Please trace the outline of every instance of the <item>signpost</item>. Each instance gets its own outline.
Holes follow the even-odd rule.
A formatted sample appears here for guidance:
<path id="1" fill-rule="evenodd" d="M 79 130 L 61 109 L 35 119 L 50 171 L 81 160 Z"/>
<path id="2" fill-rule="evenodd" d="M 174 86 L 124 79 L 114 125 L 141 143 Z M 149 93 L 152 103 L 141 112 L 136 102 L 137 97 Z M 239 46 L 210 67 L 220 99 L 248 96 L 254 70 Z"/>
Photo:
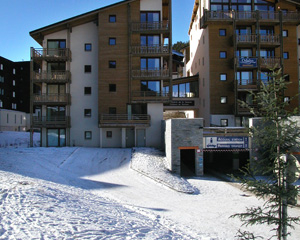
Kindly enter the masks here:
<path id="1" fill-rule="evenodd" d="M 248 149 L 249 147 L 249 141 L 248 137 L 205 137 L 205 148 L 208 149 L 216 149 L 220 148 L 225 149 Z"/>

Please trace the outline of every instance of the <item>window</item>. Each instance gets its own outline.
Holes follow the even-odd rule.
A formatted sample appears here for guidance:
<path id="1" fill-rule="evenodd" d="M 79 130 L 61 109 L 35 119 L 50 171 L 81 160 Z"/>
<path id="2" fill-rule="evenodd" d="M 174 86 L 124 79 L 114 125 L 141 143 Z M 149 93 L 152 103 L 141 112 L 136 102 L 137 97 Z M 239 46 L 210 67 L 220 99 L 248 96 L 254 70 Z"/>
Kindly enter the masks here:
<path id="1" fill-rule="evenodd" d="M 227 102 L 227 97 L 223 96 L 220 98 L 221 105 L 222 104 L 226 104 Z"/>
<path id="2" fill-rule="evenodd" d="M 290 80 L 290 75 L 288 74 L 286 74 L 284 79 L 285 79 L 286 82 L 289 82 Z"/>
<path id="3" fill-rule="evenodd" d="M 2 108 L 3 107 L 3 103 L 1 99 L 0 101 L 0 107 Z"/>
<path id="4" fill-rule="evenodd" d="M 106 138 L 112 138 L 112 131 L 106 131 Z"/>
<path id="5" fill-rule="evenodd" d="M 141 46 L 159 46 L 160 44 L 160 35 L 141 35 L 140 39 L 141 41 Z"/>
<path id="6" fill-rule="evenodd" d="M 109 45 L 116 45 L 116 38 L 109 38 Z"/>
<path id="7" fill-rule="evenodd" d="M 0 70 L 3 70 L 3 64 L 0 64 Z"/>
<path id="8" fill-rule="evenodd" d="M 14 87 L 16 84 L 15 80 L 14 79 L 12 84 L 13 84 Z M 1 78 L 1 77 L 0 76 L 0 78 Z M 0 82 L 1 82 L 1 81 L 0 80 Z"/>
<path id="9" fill-rule="evenodd" d="M 238 57 L 251 57 L 252 55 L 252 49 L 250 48 L 239 48 L 238 50 L 237 48 L 236 55 Z"/>
<path id="10" fill-rule="evenodd" d="M 227 57 L 227 52 L 225 51 L 220 51 L 219 56 L 221 59 L 226 59 Z"/>
<path id="11" fill-rule="evenodd" d="M 48 129 L 47 132 L 47 146 L 50 147 L 62 147 L 66 146 L 66 129 Z"/>
<path id="12" fill-rule="evenodd" d="M 85 51 L 92 51 L 92 44 L 88 43 L 86 43 L 85 46 Z"/>
<path id="13" fill-rule="evenodd" d="M 285 97 L 284 98 L 284 102 L 286 103 L 290 103 L 290 98 L 291 97 L 287 96 Z"/>
<path id="14" fill-rule="evenodd" d="M 84 116 L 87 117 L 91 117 L 91 114 L 92 110 L 90 109 L 84 109 Z"/>
<path id="15" fill-rule="evenodd" d="M 17 69 L 13 68 L 13 74 L 16 74 L 16 70 Z"/>
<path id="16" fill-rule="evenodd" d="M 220 74 L 220 81 L 226 81 L 227 79 L 227 74 Z"/>
<path id="17" fill-rule="evenodd" d="M 141 22 L 160 22 L 160 12 L 141 12 L 140 17 Z"/>
<path id="18" fill-rule="evenodd" d="M 300 37 L 298 40 L 298 45 L 300 45 Z"/>
<path id="19" fill-rule="evenodd" d="M 284 60 L 285 59 L 289 59 L 289 53 L 288 52 L 284 52 L 283 55 Z"/>
<path id="20" fill-rule="evenodd" d="M 282 33 L 283 38 L 284 37 L 288 37 L 288 30 L 283 30 Z"/>
<path id="21" fill-rule="evenodd" d="M 109 22 L 111 23 L 115 23 L 116 21 L 116 15 L 109 15 Z"/>
<path id="22" fill-rule="evenodd" d="M 116 68 L 116 61 L 109 61 L 109 68 Z"/>
<path id="23" fill-rule="evenodd" d="M 219 29 L 219 36 L 226 36 L 226 29 Z"/>
<path id="24" fill-rule="evenodd" d="M 13 95 L 12 93 L 13 98 L 15 98 L 15 91 L 13 91 Z"/>
<path id="25" fill-rule="evenodd" d="M 220 122 L 221 127 L 227 127 L 228 125 L 228 119 L 221 119 Z"/>
<path id="26" fill-rule="evenodd" d="M 141 70 L 159 70 L 160 68 L 160 58 L 141 58 Z"/>
<path id="27" fill-rule="evenodd" d="M 85 73 L 91 73 L 92 70 L 92 66 L 90 65 L 85 65 L 84 69 Z"/>
<path id="28" fill-rule="evenodd" d="M 160 93 L 161 91 L 161 82 L 159 81 L 141 81 L 141 91 L 145 92 L 149 92 L 147 94 L 152 96 L 156 96 L 156 93 Z"/>
<path id="29" fill-rule="evenodd" d="M 17 104 L 16 103 L 12 103 L 12 109 L 17 109 Z"/>
<path id="30" fill-rule="evenodd" d="M 109 92 L 116 92 L 116 84 L 109 84 Z"/>
<path id="31" fill-rule="evenodd" d="M 117 111 L 116 107 L 109 107 L 109 114 L 116 114 L 117 112 Z"/>
<path id="32" fill-rule="evenodd" d="M 0 82 L 4 83 L 4 77 L 0 76 Z M 1 94 L 1 93 L 0 92 L 0 94 Z"/>
<path id="33" fill-rule="evenodd" d="M 91 95 L 91 91 L 92 91 L 91 87 L 85 87 L 84 90 L 84 94 L 87 95 Z"/>
<path id="34" fill-rule="evenodd" d="M 85 131 L 84 134 L 85 139 L 88 140 L 92 139 L 92 131 Z"/>

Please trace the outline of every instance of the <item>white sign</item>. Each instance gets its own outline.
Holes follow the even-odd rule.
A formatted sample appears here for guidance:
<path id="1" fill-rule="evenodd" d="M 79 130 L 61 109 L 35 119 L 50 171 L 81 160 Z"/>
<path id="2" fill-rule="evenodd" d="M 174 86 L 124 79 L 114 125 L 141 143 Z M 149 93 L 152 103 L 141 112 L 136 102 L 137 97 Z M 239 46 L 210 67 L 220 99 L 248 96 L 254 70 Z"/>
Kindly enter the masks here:
<path id="1" fill-rule="evenodd" d="M 205 148 L 210 149 L 216 149 L 220 148 L 231 149 L 245 149 L 249 148 L 248 139 L 248 137 L 206 137 L 205 140 Z"/>

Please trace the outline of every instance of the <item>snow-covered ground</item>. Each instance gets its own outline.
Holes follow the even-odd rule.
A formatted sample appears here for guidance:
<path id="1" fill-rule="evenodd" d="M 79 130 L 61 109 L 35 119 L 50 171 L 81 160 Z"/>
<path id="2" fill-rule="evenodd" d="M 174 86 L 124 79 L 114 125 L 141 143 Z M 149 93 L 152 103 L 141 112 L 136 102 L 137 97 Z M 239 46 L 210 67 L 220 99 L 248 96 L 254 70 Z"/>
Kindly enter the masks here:
<path id="1" fill-rule="evenodd" d="M 233 213 L 245 211 L 245 208 L 263 203 L 252 196 L 246 195 L 237 188 L 230 184 L 209 176 L 198 178 L 182 179 L 162 170 L 162 158 L 154 149 L 137 149 L 132 153 L 131 149 L 64 148 L 26 148 L 9 146 L 0 149 L 0 239 L 177 239 L 228 240 L 233 239 L 241 223 L 238 219 L 229 218 Z M 266 238 L 270 236 L 269 227 L 255 226 L 250 229 Z M 289 239 L 300 239 L 300 226 L 296 226 Z M 292 215 L 299 216 L 300 208 L 288 209 Z M 5 138 L 14 133 L 0 133 L 0 142 Z M 181 193 L 182 189 L 193 189 L 193 194 Z M 152 178 L 148 178 L 147 174 L 151 174 Z"/>

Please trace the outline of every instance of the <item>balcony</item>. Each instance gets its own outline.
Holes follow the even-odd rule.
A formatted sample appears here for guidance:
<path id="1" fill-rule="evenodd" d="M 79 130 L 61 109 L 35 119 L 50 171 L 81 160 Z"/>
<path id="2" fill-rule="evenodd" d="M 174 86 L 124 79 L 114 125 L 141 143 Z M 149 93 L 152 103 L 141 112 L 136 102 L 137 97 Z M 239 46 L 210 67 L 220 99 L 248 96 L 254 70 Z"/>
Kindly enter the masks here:
<path id="1" fill-rule="evenodd" d="M 149 127 L 150 125 L 151 119 L 150 115 L 142 114 L 131 114 L 133 115 L 125 114 L 100 114 L 99 117 L 99 127 L 129 127 L 140 126 Z"/>
<path id="2" fill-rule="evenodd" d="M 237 90 L 240 91 L 252 91 L 257 90 L 257 85 L 255 81 L 256 80 L 250 79 L 239 79 L 241 80 L 237 80 Z"/>
<path id="3" fill-rule="evenodd" d="M 55 61 L 69 61 L 71 58 L 71 54 L 70 49 L 66 48 L 60 49 L 44 48 L 40 48 L 42 49 L 33 49 L 32 54 L 32 58 L 35 60 Z"/>
<path id="4" fill-rule="evenodd" d="M 66 105 L 70 105 L 71 101 L 71 97 L 70 94 L 36 94 L 38 95 L 33 95 L 33 103 L 38 105 L 49 104 L 57 104 Z"/>
<path id="5" fill-rule="evenodd" d="M 276 36 L 272 35 L 259 35 L 259 39 L 261 45 L 266 46 L 279 46 L 280 44 L 280 38 L 277 34 Z M 245 45 L 249 46 L 257 44 L 258 36 L 258 35 L 254 35 L 248 34 L 250 35 L 237 35 L 236 37 L 236 41 L 238 45 Z"/>
<path id="6" fill-rule="evenodd" d="M 209 23 L 218 22 L 222 23 L 226 22 L 230 23 L 234 20 L 238 22 L 255 22 L 257 21 L 267 23 L 280 23 L 280 12 L 264 11 L 213 11 L 205 10 L 204 14 L 201 20 L 201 27 L 205 29 Z M 296 25 L 300 23 L 300 12 L 282 12 L 282 21 L 287 24 L 294 24 Z"/>
<path id="7" fill-rule="evenodd" d="M 280 68 L 281 64 L 281 58 L 270 57 L 266 58 L 262 57 L 260 59 L 260 67 L 263 68 L 267 69 L 276 68 L 274 67 Z"/>
<path id="8" fill-rule="evenodd" d="M 68 116 L 33 116 L 32 123 L 34 128 L 35 127 L 54 127 L 69 128 L 70 126 L 70 117 Z"/>
<path id="9" fill-rule="evenodd" d="M 158 56 L 165 55 L 169 55 L 170 51 L 169 50 L 169 45 L 155 45 L 153 46 L 132 46 L 131 49 L 131 53 L 134 55 L 141 55 L 145 56 L 150 55 L 160 55 Z"/>
<path id="10" fill-rule="evenodd" d="M 43 83 L 41 82 L 50 83 L 69 83 L 70 81 L 70 75 L 71 77 L 70 71 L 53 71 L 51 72 L 43 71 L 41 72 L 33 72 L 33 76 L 32 77 L 33 83 Z"/>
<path id="11" fill-rule="evenodd" d="M 165 69 L 149 70 L 145 69 L 147 70 L 132 70 L 132 77 L 136 79 L 146 80 L 149 79 L 159 79 L 157 80 L 165 79 L 169 79 L 170 77 L 170 73 L 169 69 Z"/>
<path id="12" fill-rule="evenodd" d="M 168 92 L 164 92 L 146 91 L 133 91 L 132 94 L 132 102 L 136 103 L 140 103 L 157 102 L 161 102 L 165 103 L 170 101 L 170 95 Z"/>
<path id="13" fill-rule="evenodd" d="M 252 115 L 253 117 L 253 114 L 249 108 L 245 107 L 238 106 L 237 109 L 237 115 L 250 116 Z M 255 112 L 257 109 L 257 105 L 250 105 L 248 106 L 252 109 L 253 108 Z"/>
<path id="14" fill-rule="evenodd" d="M 170 29 L 169 21 L 164 21 L 160 22 L 134 22 L 131 24 L 131 28 L 132 32 L 147 33 L 157 33 L 168 32 Z"/>

